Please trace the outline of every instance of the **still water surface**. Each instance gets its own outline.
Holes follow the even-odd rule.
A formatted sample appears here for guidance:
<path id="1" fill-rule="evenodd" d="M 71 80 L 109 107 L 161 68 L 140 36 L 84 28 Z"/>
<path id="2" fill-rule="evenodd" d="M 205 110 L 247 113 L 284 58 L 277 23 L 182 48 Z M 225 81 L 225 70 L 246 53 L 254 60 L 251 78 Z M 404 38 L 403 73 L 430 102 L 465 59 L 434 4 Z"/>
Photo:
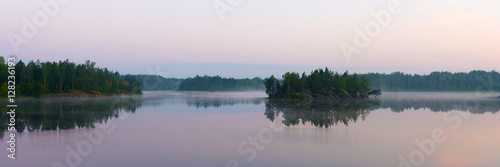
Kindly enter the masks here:
<path id="1" fill-rule="evenodd" d="M 318 102 L 268 101 L 263 92 L 228 92 L 224 93 L 178 92 L 145 92 L 143 96 L 122 97 L 51 99 L 19 99 L 16 118 L 17 125 L 16 160 L 7 159 L 7 141 L 10 133 L 7 129 L 8 119 L 5 106 L 0 117 L 0 148 L 5 151 L 0 158 L 1 166 L 20 167 L 31 166 L 132 167 L 136 166 L 147 167 L 187 167 L 223 166 L 237 164 L 241 166 L 276 166 L 306 167 L 356 166 L 385 167 L 402 165 L 441 166 L 500 167 L 500 99 L 493 94 L 457 93 L 386 93 L 381 96 L 367 100 L 327 101 Z"/>

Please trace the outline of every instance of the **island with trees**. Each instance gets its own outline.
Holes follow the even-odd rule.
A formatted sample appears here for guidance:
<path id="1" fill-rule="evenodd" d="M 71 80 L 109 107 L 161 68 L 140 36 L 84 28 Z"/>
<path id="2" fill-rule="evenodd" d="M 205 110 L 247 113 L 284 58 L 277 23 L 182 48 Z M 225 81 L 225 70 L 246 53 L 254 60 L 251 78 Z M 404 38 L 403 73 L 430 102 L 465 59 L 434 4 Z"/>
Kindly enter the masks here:
<path id="1" fill-rule="evenodd" d="M 72 96 L 94 96 L 109 95 L 132 94 L 142 94 L 142 85 L 136 80 L 135 76 L 129 75 L 122 76 L 117 72 L 110 71 L 106 68 L 95 67 L 96 63 L 88 60 L 83 64 L 76 64 L 66 59 L 65 61 L 51 62 L 30 61 L 26 64 L 20 59 L 15 65 L 15 90 L 16 96 L 32 97 L 53 96 L 59 96 L 63 97 Z M 7 86 L 8 66 L 4 58 L 0 56 L 0 97 L 7 97 L 8 84 Z"/>
<path id="2" fill-rule="evenodd" d="M 346 71 L 344 74 L 334 73 L 327 68 L 323 69 L 319 69 L 312 71 L 308 76 L 305 72 L 301 75 L 294 72 L 287 72 L 282 76 L 282 80 L 278 80 L 273 76 L 265 79 L 265 83 L 266 93 L 270 99 L 297 99 L 302 100 L 325 99 L 358 99 L 367 98 L 370 96 L 377 96 L 381 94 L 380 90 L 376 89 L 372 89 L 366 77 L 357 75 L 356 73 L 350 74 Z"/>

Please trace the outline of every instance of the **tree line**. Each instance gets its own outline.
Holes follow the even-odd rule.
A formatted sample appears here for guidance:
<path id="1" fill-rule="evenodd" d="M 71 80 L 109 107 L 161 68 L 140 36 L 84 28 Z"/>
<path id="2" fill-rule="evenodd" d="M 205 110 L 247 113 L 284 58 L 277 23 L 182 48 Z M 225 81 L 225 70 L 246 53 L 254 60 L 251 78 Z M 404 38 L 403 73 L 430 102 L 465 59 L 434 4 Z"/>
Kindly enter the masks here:
<path id="1" fill-rule="evenodd" d="M 421 75 L 417 74 L 411 75 L 400 72 L 396 72 L 389 74 L 370 73 L 364 75 L 371 84 L 372 87 L 384 90 L 385 91 L 500 91 L 500 73 L 493 71 L 488 72 L 484 71 L 476 70 L 468 73 L 462 72 L 457 73 L 445 72 L 433 72 L 428 75 Z"/>
<path id="2" fill-rule="evenodd" d="M 281 81 L 272 76 L 265 79 L 265 83 L 266 92 L 270 98 L 287 99 L 335 99 L 358 98 L 366 98 L 371 95 L 375 96 L 380 95 L 380 90 L 373 90 L 370 85 L 370 83 L 364 76 L 360 76 L 355 73 L 351 75 L 346 71 L 344 74 L 340 75 L 339 73 L 330 71 L 328 68 L 323 69 L 319 69 L 312 71 L 308 76 L 305 72 L 300 75 L 294 72 L 288 72 L 283 75 Z"/>
<path id="3" fill-rule="evenodd" d="M 173 78 L 165 78 L 161 76 L 157 75 L 148 75 L 141 74 L 137 75 L 134 75 L 139 82 L 141 82 L 142 86 L 142 90 L 148 91 L 163 90 L 178 90 L 180 83 L 185 79 Z"/>
<path id="4" fill-rule="evenodd" d="M 70 93 L 80 92 L 90 94 L 100 95 L 121 94 L 141 94 L 142 92 L 140 83 L 136 80 L 134 76 L 128 75 L 121 78 L 119 73 L 111 71 L 106 68 L 95 67 L 95 63 L 88 60 L 83 64 L 76 64 L 66 59 L 65 61 L 51 62 L 30 61 L 26 64 L 20 59 L 15 66 L 15 82 L 16 86 L 15 93 L 19 96 L 30 96 L 39 97 L 47 94 Z M 0 96 L 7 96 L 7 83 L 8 67 L 4 58 L 0 56 Z"/>
<path id="5" fill-rule="evenodd" d="M 289 73 L 279 79 L 273 76 L 267 79 L 272 79 L 268 84 L 273 98 L 297 98 L 299 95 L 306 98 L 310 95 L 314 94 L 320 98 L 329 98 L 362 97 L 368 95 L 367 89 L 361 89 L 359 84 L 363 83 L 365 88 L 374 88 L 375 90 L 392 91 L 494 91 L 500 91 L 500 74 L 495 71 L 488 72 L 479 70 L 466 73 L 434 72 L 427 75 L 412 74 L 405 74 L 401 72 L 396 72 L 388 74 L 373 73 L 363 74 L 340 74 L 331 72 L 324 69 L 319 69 L 306 76 L 295 73 Z M 265 80 L 259 78 L 245 79 L 223 78 L 219 76 L 198 76 L 185 79 L 175 78 L 166 78 L 156 75 L 135 75 L 136 79 L 141 82 L 143 86 L 143 90 L 170 90 L 193 91 L 232 91 L 255 90 L 266 90 Z M 287 89 L 292 88 L 291 90 L 282 90 L 284 80 L 287 84 Z M 308 88 L 307 94 L 299 94 Z M 375 95 L 381 92 L 370 92 Z M 276 82 L 279 82 L 279 89 Z M 334 92 L 334 95 L 328 92 Z M 334 85 L 333 87 L 327 85 Z"/>
<path id="6" fill-rule="evenodd" d="M 201 76 L 197 75 L 196 77 L 192 77 L 184 79 L 180 84 L 178 90 L 183 91 L 237 91 L 260 90 L 264 90 L 263 79 L 256 77 L 252 79 L 247 78 L 243 79 L 228 78 L 224 78 L 219 76 Z"/>

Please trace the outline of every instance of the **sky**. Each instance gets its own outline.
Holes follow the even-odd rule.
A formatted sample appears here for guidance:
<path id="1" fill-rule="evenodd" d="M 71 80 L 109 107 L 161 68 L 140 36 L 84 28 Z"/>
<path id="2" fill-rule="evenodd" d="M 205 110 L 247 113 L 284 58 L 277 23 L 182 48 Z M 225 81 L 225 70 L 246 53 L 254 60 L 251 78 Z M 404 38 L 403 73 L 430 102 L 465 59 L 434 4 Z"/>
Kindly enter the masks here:
<path id="1" fill-rule="evenodd" d="M 0 2 L 0 56 L 14 55 L 23 60 L 57 61 L 66 59 L 79 63 L 89 60 L 96 62 L 98 67 L 105 67 L 121 73 L 142 74 L 157 74 L 166 77 L 188 77 L 198 75 L 219 75 L 225 77 L 266 77 L 272 74 L 279 76 L 287 71 L 303 72 L 325 67 L 341 72 L 345 71 L 363 73 L 372 72 L 387 73 L 398 71 L 409 73 L 427 74 L 434 71 L 466 72 L 472 70 L 500 71 L 500 13 L 498 0 L 340 0 L 281 0 L 277 1 L 261 0 L 152 0 L 145 1 L 129 0 L 30 0 L 22 1 L 6 0 Z M 390 20 L 383 25 L 372 15 L 378 13 L 389 12 Z M 366 35 L 369 42 L 363 41 L 365 45 L 355 45 L 360 33 Z M 349 46 L 356 48 L 355 54 L 345 54 L 340 46 Z M 37 33 L 30 30 L 27 25 L 32 25 Z M 39 4 L 55 4 L 47 8 Z M 367 36 L 368 31 L 377 32 Z M 227 9 L 220 16 L 221 9 Z M 389 9 L 399 9 L 395 13 Z"/>

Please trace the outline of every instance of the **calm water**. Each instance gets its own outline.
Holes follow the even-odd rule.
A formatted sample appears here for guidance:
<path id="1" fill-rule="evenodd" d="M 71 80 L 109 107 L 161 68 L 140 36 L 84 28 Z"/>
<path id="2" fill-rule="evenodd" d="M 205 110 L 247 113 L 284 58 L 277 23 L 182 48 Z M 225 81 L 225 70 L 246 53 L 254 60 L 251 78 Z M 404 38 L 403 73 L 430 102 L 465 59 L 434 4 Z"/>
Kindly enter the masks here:
<path id="1" fill-rule="evenodd" d="M 5 104 L 1 104 L 0 131 L 2 153 L 0 159 L 1 166 L 25 167 L 36 166 L 126 167 L 131 166 L 151 167 L 212 166 L 277 166 L 306 167 L 359 166 L 379 167 L 400 166 L 448 166 L 495 167 L 500 166 L 500 100 L 497 94 L 451 93 L 386 93 L 379 97 L 366 100 L 308 102 L 267 101 L 263 92 L 232 93 L 213 93 L 147 92 L 141 96 L 114 98 L 19 100 L 16 119 L 17 125 L 16 160 L 7 159 L 7 141 L 10 133 L 7 129 L 8 118 L 5 114 Z"/>

